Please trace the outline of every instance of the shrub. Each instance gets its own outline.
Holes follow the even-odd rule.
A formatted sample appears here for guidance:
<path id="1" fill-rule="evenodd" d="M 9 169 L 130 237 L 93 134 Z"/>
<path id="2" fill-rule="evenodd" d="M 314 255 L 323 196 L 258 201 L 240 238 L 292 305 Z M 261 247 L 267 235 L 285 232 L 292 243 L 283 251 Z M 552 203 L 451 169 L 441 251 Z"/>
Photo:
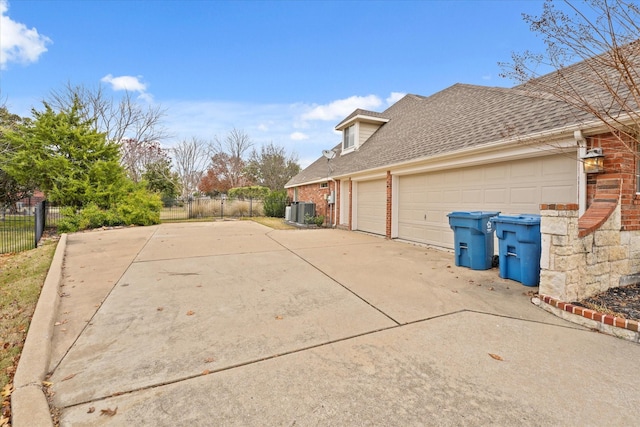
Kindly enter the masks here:
<path id="1" fill-rule="evenodd" d="M 117 212 L 125 225 L 144 225 L 142 226 L 157 224 L 160 222 L 160 212 L 162 208 L 162 202 L 159 195 L 150 193 L 146 190 L 142 188 L 138 188 L 125 196 L 119 203 L 117 207 Z"/>
<path id="2" fill-rule="evenodd" d="M 286 190 L 281 190 L 279 191 L 274 191 L 267 195 L 264 199 L 264 212 L 265 216 L 273 217 L 284 218 L 285 214 L 285 210 L 287 199 L 287 194 Z"/>
<path id="3" fill-rule="evenodd" d="M 98 228 L 104 226 L 111 226 L 123 224 L 123 221 L 115 209 L 108 210 L 100 209 L 95 203 L 91 203 L 80 211 L 79 218 L 79 229 Z"/>
<path id="4" fill-rule="evenodd" d="M 61 217 L 58 221 L 57 228 L 59 233 L 69 233 L 78 231 L 80 228 L 80 217 L 73 207 L 64 207 L 60 209 L 60 213 Z"/>
<path id="5" fill-rule="evenodd" d="M 266 197 L 269 193 L 269 188 L 260 186 L 250 186 L 248 187 L 237 187 L 229 189 L 227 194 L 231 198 L 238 198 L 242 199 L 251 198 L 255 199 L 256 198 L 260 199 Z"/>

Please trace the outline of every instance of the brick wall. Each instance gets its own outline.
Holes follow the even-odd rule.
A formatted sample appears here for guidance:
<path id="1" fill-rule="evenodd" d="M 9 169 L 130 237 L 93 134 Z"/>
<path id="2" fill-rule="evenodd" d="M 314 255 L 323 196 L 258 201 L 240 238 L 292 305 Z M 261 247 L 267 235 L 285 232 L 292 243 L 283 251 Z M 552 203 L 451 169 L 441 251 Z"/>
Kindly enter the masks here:
<path id="1" fill-rule="evenodd" d="M 636 176 L 637 170 L 638 156 L 633 154 L 638 152 L 637 147 L 637 142 L 630 140 L 623 142 L 612 134 L 608 133 L 587 138 L 589 148 L 602 148 L 604 156 L 604 169 L 608 176 L 620 178 L 621 182 L 620 202 L 621 208 L 621 231 L 640 230 L 640 196 L 637 192 Z M 592 174 L 588 176 L 587 187 L 587 206 L 590 206 L 594 199 L 596 192 L 596 183 L 599 175 Z"/>
<path id="2" fill-rule="evenodd" d="M 326 218 L 324 223 L 328 225 L 332 223 L 334 216 L 334 209 L 337 210 L 336 214 L 339 219 L 339 196 L 336 187 L 339 187 L 340 182 L 327 181 L 327 188 L 322 188 L 321 183 L 310 184 L 297 187 L 297 200 L 294 199 L 294 189 L 290 188 L 287 190 L 288 196 L 291 200 L 303 202 L 313 202 L 316 206 L 316 215 L 322 215 Z M 327 198 L 332 191 L 336 191 L 336 199 L 334 204 L 328 205 Z"/>

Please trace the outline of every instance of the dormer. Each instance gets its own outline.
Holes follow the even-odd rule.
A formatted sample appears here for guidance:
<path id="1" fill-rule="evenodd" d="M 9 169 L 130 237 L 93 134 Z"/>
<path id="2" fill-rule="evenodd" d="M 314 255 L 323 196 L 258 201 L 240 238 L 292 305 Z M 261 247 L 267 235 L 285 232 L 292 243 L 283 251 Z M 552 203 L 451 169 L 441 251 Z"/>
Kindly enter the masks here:
<path id="1" fill-rule="evenodd" d="M 381 126 L 390 120 L 380 113 L 359 109 L 357 109 L 335 127 L 335 130 L 342 131 L 342 145 L 341 156 L 356 150 L 367 141 L 372 134 L 378 130 Z"/>

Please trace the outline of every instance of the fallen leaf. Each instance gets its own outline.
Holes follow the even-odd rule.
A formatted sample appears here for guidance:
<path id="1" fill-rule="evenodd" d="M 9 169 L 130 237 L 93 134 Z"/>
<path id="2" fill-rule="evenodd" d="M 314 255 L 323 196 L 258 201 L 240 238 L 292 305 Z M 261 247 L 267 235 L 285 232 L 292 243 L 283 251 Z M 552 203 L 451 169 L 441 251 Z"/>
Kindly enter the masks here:
<path id="1" fill-rule="evenodd" d="M 279 315 L 276 315 L 275 318 L 277 320 L 283 320 L 283 316 Z"/>
<path id="2" fill-rule="evenodd" d="M 95 407 L 89 407 L 87 413 L 94 413 L 95 411 Z"/>
<path id="3" fill-rule="evenodd" d="M 212 357 L 208 357 L 210 358 L 207 358 L 203 361 L 206 363 L 211 363 L 215 361 L 216 360 Z"/>
<path id="4" fill-rule="evenodd" d="M 490 287 L 489 289 L 490 291 L 494 291 L 494 287 Z"/>
<path id="5" fill-rule="evenodd" d="M 191 316 L 195 314 L 195 312 L 191 310 L 189 310 L 186 314 L 187 316 Z"/>
<path id="6" fill-rule="evenodd" d="M 101 413 L 100 415 L 112 416 L 116 415 L 118 407 L 116 407 L 116 408 L 112 410 L 111 408 L 103 409 L 102 408 Z"/>
<path id="7" fill-rule="evenodd" d="M 202 375 L 206 375 L 210 374 L 210 371 L 208 370 L 204 370 L 202 373 Z"/>
<path id="8" fill-rule="evenodd" d="M 71 374 L 65 377 L 61 380 L 61 382 L 72 379 L 72 378 L 76 376 L 76 374 L 74 373 L 72 374 Z"/>
<path id="9" fill-rule="evenodd" d="M 490 357 L 496 360 L 500 361 L 504 361 L 504 359 L 500 356 L 496 354 L 490 353 L 488 353 Z"/>
<path id="10" fill-rule="evenodd" d="M 157 311 L 163 311 L 164 308 L 162 307 L 157 307 Z"/>
<path id="11" fill-rule="evenodd" d="M 0 394 L 2 397 L 6 397 L 10 396 L 13 390 L 13 388 L 12 384 L 6 384 L 0 393 Z"/>
<path id="12" fill-rule="evenodd" d="M 48 381 L 42 381 L 42 385 L 46 387 L 49 387 L 53 385 L 53 383 Z"/>
<path id="13" fill-rule="evenodd" d="M 457 293 L 459 292 L 457 290 L 453 290 L 450 292 Z"/>

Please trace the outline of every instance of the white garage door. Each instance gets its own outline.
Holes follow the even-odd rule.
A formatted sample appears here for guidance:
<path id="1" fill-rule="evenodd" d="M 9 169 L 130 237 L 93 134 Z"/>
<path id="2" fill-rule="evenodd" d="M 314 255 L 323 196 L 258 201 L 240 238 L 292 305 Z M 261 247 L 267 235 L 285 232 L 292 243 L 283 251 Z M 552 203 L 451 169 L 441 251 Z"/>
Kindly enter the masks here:
<path id="1" fill-rule="evenodd" d="M 359 230 L 384 235 L 386 232 L 386 179 L 380 180 L 357 182 L 356 223 L 356 229 Z"/>
<path id="2" fill-rule="evenodd" d="M 399 177 L 398 192 L 399 205 L 398 214 L 398 237 L 413 241 L 451 248 L 453 247 L 453 234 L 449 226 L 447 214 L 453 211 L 497 211 L 514 214 L 527 213 L 539 213 L 539 204 L 544 203 L 577 203 L 577 161 L 569 156 L 559 155 L 523 160 L 423 174 Z"/>

